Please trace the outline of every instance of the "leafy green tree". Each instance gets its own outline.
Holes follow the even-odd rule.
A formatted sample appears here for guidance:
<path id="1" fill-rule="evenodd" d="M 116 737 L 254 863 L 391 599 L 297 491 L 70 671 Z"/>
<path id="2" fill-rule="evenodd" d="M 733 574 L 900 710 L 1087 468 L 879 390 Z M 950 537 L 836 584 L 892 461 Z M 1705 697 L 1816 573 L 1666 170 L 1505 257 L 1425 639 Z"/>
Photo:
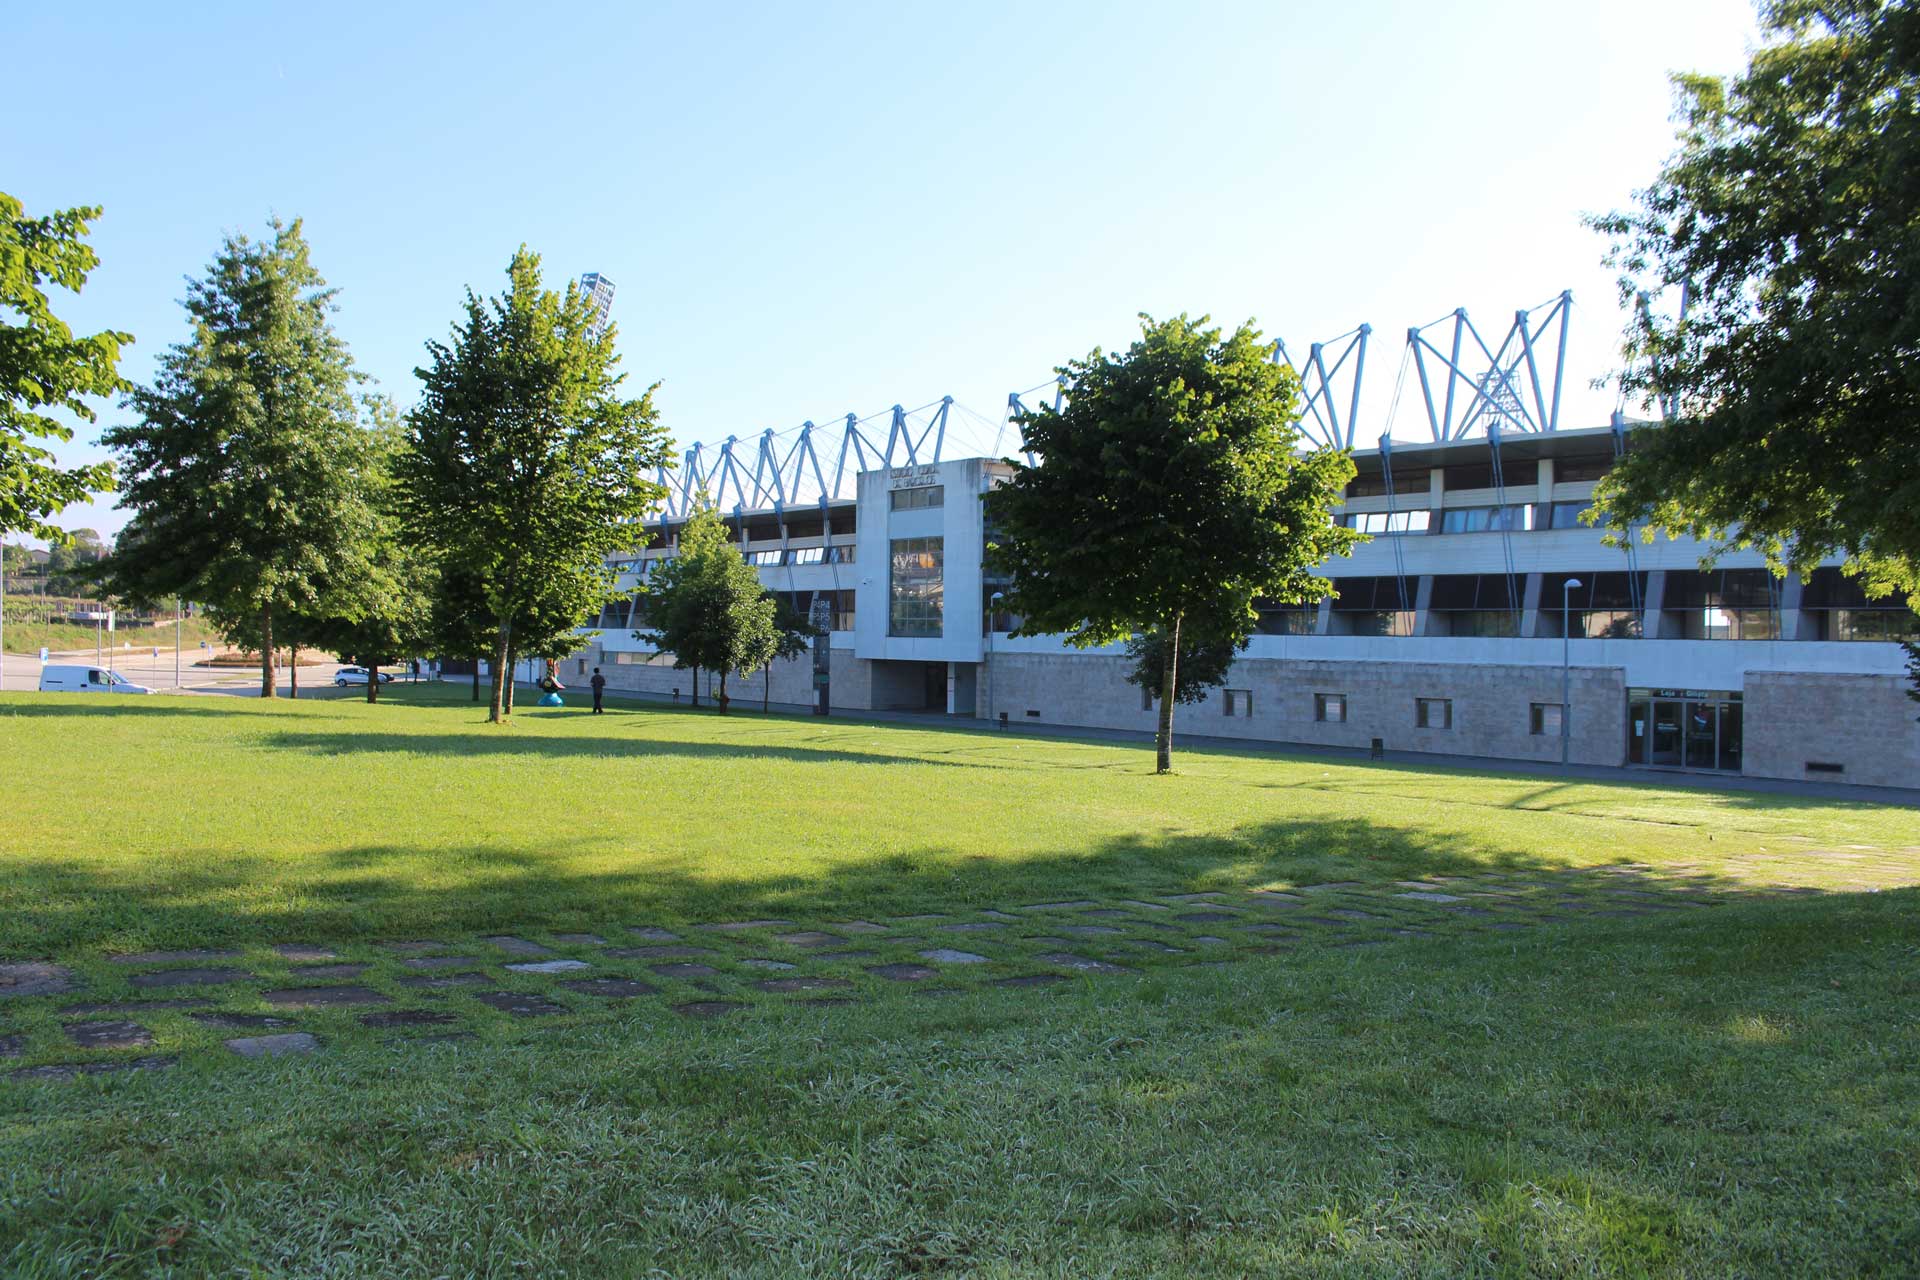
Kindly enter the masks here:
<path id="1" fill-rule="evenodd" d="M 991 564 L 1011 577 L 1007 608 L 1024 616 L 1016 635 L 1057 633 L 1081 648 L 1116 642 L 1142 630 L 1164 633 L 1176 660 L 1163 665 L 1156 749 L 1157 772 L 1170 772 L 1178 661 L 1188 620 L 1204 620 L 1210 636 L 1235 644 L 1252 632 L 1257 598 L 1300 603 L 1327 595 L 1332 585 L 1311 570 L 1332 556 L 1347 554 L 1361 535 L 1335 525 L 1331 512 L 1355 471 L 1349 456 L 1336 450 L 1301 451 L 1299 383 L 1290 369 L 1274 362 L 1250 323 L 1223 340 L 1220 330 L 1182 316 L 1159 323 L 1143 315 L 1142 336 L 1122 355 L 1095 352 L 1058 370 L 1068 389 L 1064 406 L 1033 409 L 1019 418 L 1028 447 L 1041 458 L 1035 467 L 1012 460 L 1013 480 L 988 494 L 989 514 L 1002 536 L 990 549 Z"/>
<path id="2" fill-rule="evenodd" d="M 675 557 L 656 573 L 649 591 L 649 620 L 656 630 L 636 635 L 675 654 L 675 667 L 711 670 L 719 673 L 718 710 L 725 715 L 730 701 L 726 684 L 730 673 L 745 673 L 770 662 L 780 648 L 775 599 L 762 587 L 758 574 L 730 541 L 726 527 L 711 507 L 701 506 L 682 528 Z"/>
<path id="3" fill-rule="evenodd" d="M 28 217 L 20 200 L 0 191 L 0 535 L 23 532 L 58 545 L 67 535 L 47 521 L 67 506 L 113 486 L 113 470 L 109 462 L 63 469 L 40 440 L 68 441 L 74 431 L 54 413 L 92 423 L 97 417 L 86 397 L 121 394 L 129 386 L 118 374 L 120 348 L 134 341 L 128 333 L 109 331 L 79 338 L 54 314 L 42 286 L 52 284 L 78 294 L 99 259 L 84 239 L 101 210 L 91 207 L 63 210 L 38 218 Z"/>
<path id="4" fill-rule="evenodd" d="M 369 470 L 371 519 L 367 541 L 358 558 L 362 571 L 357 579 L 340 587 L 349 607 L 318 618 L 311 630 L 310 642 L 368 669 L 367 702 L 377 702 L 380 669 L 423 651 L 433 639 L 433 610 L 438 588 L 432 558 L 411 539 L 403 526 L 394 470 L 404 442 L 399 424 L 385 401 L 372 402 L 376 462 Z"/>
<path id="5" fill-rule="evenodd" d="M 1697 74 L 1677 76 L 1679 146 L 1632 209 L 1593 220 L 1613 241 L 1608 261 L 1619 270 L 1622 299 L 1633 308 L 1620 383 L 1630 402 L 1663 405 L 1669 421 L 1662 429 L 1634 432 L 1627 457 L 1596 491 L 1605 521 L 1702 539 L 1717 551 L 1748 546 L 1763 551 L 1776 572 L 1808 571 L 1822 559 L 1842 553 L 1871 595 L 1902 589 L 1920 599 L 1920 455 L 1911 438 L 1920 408 L 1920 6 L 1905 0 L 1769 0 L 1760 7 L 1762 40 L 1744 73 L 1727 79 Z M 1668 299 L 1685 291 L 1676 308 L 1639 305 L 1641 297 Z"/>
<path id="6" fill-rule="evenodd" d="M 1237 655 L 1246 648 L 1249 638 L 1218 634 L 1204 622 L 1190 619 L 1183 626 L 1180 652 L 1174 665 L 1177 677 L 1174 699 L 1181 705 L 1203 702 L 1213 688 L 1222 686 Z M 1161 697 L 1164 693 L 1169 646 L 1166 632 L 1156 629 L 1133 634 L 1127 641 L 1125 653 L 1131 664 L 1126 680 Z"/>
<path id="7" fill-rule="evenodd" d="M 651 388 L 638 399 L 622 399 L 613 326 L 597 331 L 593 306 L 572 283 L 563 296 L 542 288 L 539 257 L 523 247 L 511 259 L 508 290 L 485 302 L 468 291 L 465 317 L 447 344 L 429 343 L 422 398 L 408 421 L 408 447 L 398 467 L 410 533 L 444 568 L 457 565 L 478 577 L 493 624 L 491 722 L 501 722 L 511 713 L 513 655 L 548 653 L 618 591 L 605 557 L 630 543 L 633 527 L 665 494 L 648 476 L 668 459 L 670 446 L 653 406 Z"/>
<path id="8" fill-rule="evenodd" d="M 362 379 L 331 323 L 335 294 L 313 266 L 300 222 L 272 220 L 269 239 L 228 236 L 204 279 L 190 282 L 185 303 L 193 334 L 164 353 L 153 385 L 135 388 L 127 400 L 139 421 L 110 428 L 102 439 L 118 453 L 125 479 L 123 505 L 134 513 L 102 570 L 113 590 L 140 603 L 182 598 L 204 602 L 231 639 L 259 647 L 262 697 L 275 697 L 275 647 L 291 637 L 276 634 L 276 617 L 342 617 L 351 612 L 350 586 L 365 576 L 362 552 L 370 539 L 369 472 L 374 456 L 354 388 Z"/>

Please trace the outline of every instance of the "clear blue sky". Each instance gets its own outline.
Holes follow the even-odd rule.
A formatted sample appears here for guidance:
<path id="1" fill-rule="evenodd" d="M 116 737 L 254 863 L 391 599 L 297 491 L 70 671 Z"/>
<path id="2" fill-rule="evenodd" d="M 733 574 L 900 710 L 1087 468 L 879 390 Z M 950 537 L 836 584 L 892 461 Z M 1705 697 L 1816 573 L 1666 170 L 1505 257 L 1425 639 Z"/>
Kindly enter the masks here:
<path id="1" fill-rule="evenodd" d="M 1367 320 L 1376 328 L 1360 434 L 1382 432 L 1406 330 L 1464 305 L 1493 340 L 1514 312 L 1570 287 L 1576 295 L 1564 426 L 1603 424 L 1612 399 L 1586 385 L 1609 367 L 1620 320 L 1599 242 L 1579 217 L 1621 205 L 1671 147 L 1669 71 L 1738 69 L 1755 29 L 1747 0 L 1620 0 L 1604 6 L 1515 0 L 1312 4 L 679 5 L 17 5 L 0 18 L 11 104 L 0 130 L 0 185 L 37 211 L 83 203 L 106 207 L 95 238 L 103 263 L 84 295 L 55 302 L 76 328 L 132 331 L 125 373 L 144 381 L 158 352 L 186 333 L 178 301 L 228 231 L 259 232 L 270 214 L 304 217 L 319 269 L 340 289 L 337 323 L 362 368 L 405 407 L 424 340 L 446 332 L 466 286 L 492 292 L 521 241 L 543 253 L 551 282 L 597 269 L 613 279 L 624 364 L 636 382 L 663 381 L 659 404 L 683 443 L 953 397 L 997 423 L 1008 392 L 1041 383 L 1064 358 L 1129 341 L 1138 311 L 1252 319 L 1296 350 Z M 108 500 L 65 517 L 110 532 L 123 522 Z M 1395 435 L 1425 435 L 1416 404 L 1402 402 Z M 100 456 L 78 439 L 65 457 Z"/>

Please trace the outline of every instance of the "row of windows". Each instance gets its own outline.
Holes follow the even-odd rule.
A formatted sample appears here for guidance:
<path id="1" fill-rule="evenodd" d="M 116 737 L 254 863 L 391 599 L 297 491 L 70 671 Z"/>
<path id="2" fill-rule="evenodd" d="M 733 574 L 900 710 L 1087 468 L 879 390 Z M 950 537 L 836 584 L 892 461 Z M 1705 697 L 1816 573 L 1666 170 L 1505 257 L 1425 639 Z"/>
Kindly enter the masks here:
<path id="1" fill-rule="evenodd" d="M 1498 485 L 1490 459 L 1487 463 L 1448 466 L 1441 469 L 1444 489 L 1457 491 L 1538 485 L 1540 478 L 1540 465 L 1536 460 L 1504 460 Z M 1553 465 L 1554 483 L 1580 483 L 1597 481 L 1613 468 L 1613 456 L 1609 453 L 1556 459 Z M 1392 491 L 1399 496 L 1430 492 L 1434 470 L 1430 468 L 1395 468 L 1392 477 Z M 1347 489 L 1348 497 L 1383 496 L 1389 491 L 1384 471 L 1356 476 Z"/>
<path id="2" fill-rule="evenodd" d="M 827 564 L 850 564 L 855 562 L 855 547 L 850 544 L 782 549 L 766 549 L 747 553 L 746 560 L 757 567 L 803 566 Z"/>
<path id="3" fill-rule="evenodd" d="M 890 506 L 893 511 L 943 507 L 944 503 L 944 485 L 932 485 L 913 488 L 894 490 L 890 492 Z"/>
<path id="4" fill-rule="evenodd" d="M 1450 730 L 1453 726 L 1452 698 L 1415 697 L 1413 709 L 1414 726 L 1423 729 Z M 1563 722 L 1561 703 L 1530 703 L 1529 708 L 1529 732 L 1533 735 L 1558 736 Z M 1314 721 L 1322 723 L 1346 723 L 1348 718 L 1348 695 L 1341 693 L 1314 693 Z M 1251 690 L 1227 688 L 1222 693 L 1223 714 L 1227 717 L 1249 718 L 1254 714 Z M 1152 699 L 1150 693 L 1143 701 L 1150 707 Z"/>
<path id="5" fill-rule="evenodd" d="M 1533 532 L 1584 527 L 1579 516 L 1592 504 L 1580 502 L 1513 504 L 1502 507 L 1469 507 L 1447 508 L 1437 512 L 1423 508 L 1391 512 L 1346 512 L 1338 518 L 1341 525 L 1370 535 L 1385 536 L 1495 532 Z"/>

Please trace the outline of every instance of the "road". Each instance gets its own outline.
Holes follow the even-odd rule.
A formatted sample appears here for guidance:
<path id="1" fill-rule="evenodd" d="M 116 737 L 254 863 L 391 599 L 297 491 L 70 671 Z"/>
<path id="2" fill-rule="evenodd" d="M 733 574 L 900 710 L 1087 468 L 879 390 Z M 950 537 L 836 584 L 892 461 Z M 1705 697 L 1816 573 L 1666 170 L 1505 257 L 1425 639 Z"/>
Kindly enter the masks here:
<path id="1" fill-rule="evenodd" d="M 124 678 L 160 693 L 185 693 L 251 697 L 258 696 L 260 684 L 258 668 L 205 668 L 192 665 L 202 651 L 185 649 L 180 656 L 180 676 L 176 683 L 174 651 L 169 646 L 159 650 L 157 659 L 152 648 L 114 650 L 110 666 Z M 24 655 L 9 653 L 4 655 L 4 674 L 0 676 L 0 687 L 9 692 L 37 690 L 41 665 L 37 654 Z M 340 664 L 332 662 L 301 666 L 299 673 L 301 693 L 338 694 L 331 682 Z M 51 655 L 49 662 L 93 666 L 96 662 L 94 650 Z M 279 674 L 278 690 L 282 697 L 290 693 L 290 681 L 284 669 Z M 355 686 L 347 692 L 364 696 L 364 688 Z M 396 671 L 396 681 L 405 677 Z"/>

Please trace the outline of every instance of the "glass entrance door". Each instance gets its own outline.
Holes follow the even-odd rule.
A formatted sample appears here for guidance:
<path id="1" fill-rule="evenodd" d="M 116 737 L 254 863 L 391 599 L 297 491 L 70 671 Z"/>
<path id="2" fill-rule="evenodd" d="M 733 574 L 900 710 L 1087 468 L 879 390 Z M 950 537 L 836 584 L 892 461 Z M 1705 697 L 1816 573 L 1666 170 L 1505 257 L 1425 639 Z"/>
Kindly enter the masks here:
<path id="1" fill-rule="evenodd" d="M 1627 722 L 1627 762 L 1634 765 L 1738 772 L 1742 771 L 1743 703 L 1733 699 L 1641 696 L 1629 700 Z"/>
<path id="2" fill-rule="evenodd" d="M 1652 704 L 1652 722 L 1650 752 L 1646 763 L 1657 766 L 1679 767 L 1682 763 L 1683 725 L 1683 702 L 1656 699 Z"/>

